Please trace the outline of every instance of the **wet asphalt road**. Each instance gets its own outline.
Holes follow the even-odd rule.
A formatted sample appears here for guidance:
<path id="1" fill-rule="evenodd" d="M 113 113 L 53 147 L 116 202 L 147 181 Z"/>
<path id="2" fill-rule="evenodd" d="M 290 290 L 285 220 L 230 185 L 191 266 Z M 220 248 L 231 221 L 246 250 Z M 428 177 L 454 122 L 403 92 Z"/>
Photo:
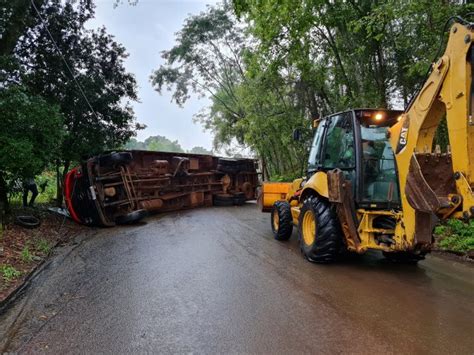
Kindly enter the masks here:
<path id="1" fill-rule="evenodd" d="M 0 351 L 71 353 L 186 353 L 190 352 L 203 353 L 411 353 L 472 354 L 474 350 L 474 267 L 432 256 L 415 266 L 394 265 L 387 262 L 377 254 L 356 257 L 328 266 L 311 264 L 303 259 L 299 252 L 295 233 L 288 244 L 272 240 L 268 214 L 261 214 L 253 204 L 240 207 L 200 209 L 152 217 L 139 226 L 92 230 L 90 235 L 77 238 L 74 244 L 61 248 L 56 255 L 33 280 L 23 296 L 0 318 Z"/>

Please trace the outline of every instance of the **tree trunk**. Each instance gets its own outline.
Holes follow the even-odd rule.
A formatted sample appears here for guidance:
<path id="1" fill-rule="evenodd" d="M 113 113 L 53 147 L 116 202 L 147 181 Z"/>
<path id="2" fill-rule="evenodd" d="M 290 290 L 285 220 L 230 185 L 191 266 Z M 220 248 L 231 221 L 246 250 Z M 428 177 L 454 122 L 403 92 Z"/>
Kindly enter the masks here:
<path id="1" fill-rule="evenodd" d="M 1 171 L 0 173 L 0 215 L 6 214 L 10 212 L 10 208 L 8 198 L 8 190 L 6 182 L 2 173 Z"/>

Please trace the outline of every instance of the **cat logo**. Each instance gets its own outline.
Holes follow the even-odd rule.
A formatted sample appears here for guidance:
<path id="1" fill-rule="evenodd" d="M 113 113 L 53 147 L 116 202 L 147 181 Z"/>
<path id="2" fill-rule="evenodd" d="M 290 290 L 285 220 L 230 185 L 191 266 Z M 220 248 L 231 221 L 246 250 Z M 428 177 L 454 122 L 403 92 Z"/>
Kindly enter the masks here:
<path id="1" fill-rule="evenodd" d="M 397 154 L 403 150 L 407 143 L 408 133 L 408 127 L 402 127 L 401 129 L 400 136 L 396 152 Z"/>

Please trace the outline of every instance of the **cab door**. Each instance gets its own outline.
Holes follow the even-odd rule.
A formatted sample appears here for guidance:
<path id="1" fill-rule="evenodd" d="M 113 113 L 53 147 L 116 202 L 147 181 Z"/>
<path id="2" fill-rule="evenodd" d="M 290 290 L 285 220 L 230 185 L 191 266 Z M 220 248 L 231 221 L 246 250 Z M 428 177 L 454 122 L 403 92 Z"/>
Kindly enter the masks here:
<path id="1" fill-rule="evenodd" d="M 354 123 L 354 116 L 352 111 L 331 115 L 327 120 L 326 128 L 322 146 L 321 159 L 321 170 L 327 171 L 338 168 L 342 170 L 346 179 L 351 181 L 354 193 L 356 186 L 356 151 Z"/>

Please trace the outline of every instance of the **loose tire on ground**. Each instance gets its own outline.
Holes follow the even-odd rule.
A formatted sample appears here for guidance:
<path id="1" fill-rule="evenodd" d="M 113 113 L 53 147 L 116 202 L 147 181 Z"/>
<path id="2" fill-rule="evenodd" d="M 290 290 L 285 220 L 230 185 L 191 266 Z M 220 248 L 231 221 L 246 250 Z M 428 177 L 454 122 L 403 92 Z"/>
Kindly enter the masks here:
<path id="1" fill-rule="evenodd" d="M 124 215 L 117 216 L 115 219 L 115 223 L 118 224 L 133 224 L 138 222 L 142 219 L 145 218 L 148 214 L 147 210 L 141 209 L 129 213 Z"/>
<path id="2" fill-rule="evenodd" d="M 15 217 L 15 223 L 20 226 L 29 229 L 33 229 L 39 227 L 41 223 L 39 219 L 31 215 L 20 215 Z"/>
<path id="3" fill-rule="evenodd" d="M 299 218 L 299 228 L 300 247 L 303 254 L 309 261 L 319 263 L 329 263 L 335 260 L 341 249 L 342 242 L 340 225 L 336 213 L 329 202 L 325 199 L 316 197 L 311 197 L 304 201 Z"/>
<path id="4" fill-rule="evenodd" d="M 276 201 L 273 206 L 271 214 L 271 225 L 273 233 L 275 239 L 279 241 L 286 241 L 291 237 L 293 228 L 293 222 L 291 212 L 291 208 L 290 204 L 286 201 Z"/>

